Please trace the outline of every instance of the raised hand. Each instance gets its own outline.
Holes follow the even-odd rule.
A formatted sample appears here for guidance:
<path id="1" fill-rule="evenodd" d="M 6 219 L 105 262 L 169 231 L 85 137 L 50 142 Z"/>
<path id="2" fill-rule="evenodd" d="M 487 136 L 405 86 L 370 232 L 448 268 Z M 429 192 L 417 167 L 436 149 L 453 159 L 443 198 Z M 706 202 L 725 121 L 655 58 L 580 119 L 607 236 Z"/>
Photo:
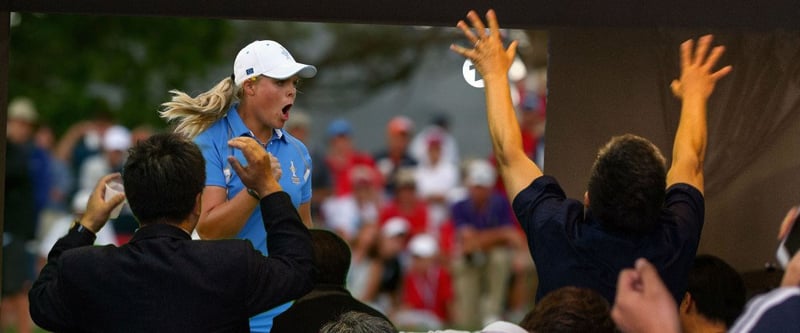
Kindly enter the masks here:
<path id="1" fill-rule="evenodd" d="M 228 146 L 241 150 L 247 162 L 247 166 L 242 166 L 234 156 L 229 156 L 228 160 L 234 170 L 240 178 L 243 184 L 248 188 L 254 189 L 262 197 L 273 192 L 280 190 L 280 186 L 277 181 L 273 173 L 272 164 L 272 160 L 269 155 L 264 149 L 255 139 L 247 137 L 237 137 L 228 141 Z"/>
<path id="2" fill-rule="evenodd" d="M 120 173 L 113 173 L 103 177 L 99 180 L 88 201 L 86 211 L 80 220 L 80 224 L 96 234 L 107 222 L 111 211 L 125 200 L 125 195 L 122 193 L 116 195 L 107 201 L 104 200 L 105 196 L 106 184 L 110 181 L 121 177 Z"/>
<path id="3" fill-rule="evenodd" d="M 690 39 L 681 44 L 680 48 L 681 64 L 681 74 L 679 79 L 672 81 L 671 86 L 673 94 L 682 99 L 690 95 L 695 95 L 700 98 L 707 99 L 713 91 L 717 81 L 731 72 L 732 66 L 726 66 L 714 72 L 713 69 L 725 50 L 725 46 L 716 46 L 709 52 L 710 45 L 713 40 L 713 35 L 705 35 L 698 40 L 696 48 L 694 41 Z"/>
<path id="4" fill-rule="evenodd" d="M 680 332 L 680 325 L 678 319 L 677 307 L 672 296 L 663 284 L 655 267 L 644 259 L 637 259 L 634 269 L 625 269 L 620 273 L 617 284 L 617 291 L 615 303 L 611 313 L 612 318 L 620 330 L 627 333 L 664 332 L 675 333 Z"/>
<path id="5" fill-rule="evenodd" d="M 471 60 L 485 80 L 497 78 L 505 80 L 509 69 L 514 60 L 517 45 L 517 41 L 513 41 L 508 48 L 504 48 L 495 12 L 493 10 L 489 10 L 486 15 L 487 22 L 490 27 L 488 32 L 483 22 L 475 11 L 471 11 L 466 15 L 476 32 L 472 31 L 469 25 L 462 20 L 457 23 L 457 27 L 462 30 L 465 36 L 473 45 L 472 49 L 466 48 L 453 43 L 449 49 Z"/>

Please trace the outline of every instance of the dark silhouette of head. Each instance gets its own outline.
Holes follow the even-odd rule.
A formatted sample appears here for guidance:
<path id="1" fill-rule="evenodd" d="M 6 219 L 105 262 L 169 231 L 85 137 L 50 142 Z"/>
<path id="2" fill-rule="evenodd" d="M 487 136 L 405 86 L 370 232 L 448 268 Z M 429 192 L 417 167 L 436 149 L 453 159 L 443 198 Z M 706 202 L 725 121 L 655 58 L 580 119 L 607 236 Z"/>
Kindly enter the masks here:
<path id="1" fill-rule="evenodd" d="M 602 224 L 612 229 L 636 233 L 646 233 L 654 227 L 663 206 L 666 183 L 666 162 L 658 148 L 648 140 L 631 134 L 613 137 L 599 152 L 593 167 L 588 186 L 589 206 L 593 215 L 599 219 Z"/>
<path id="2" fill-rule="evenodd" d="M 148 139 L 137 143 L 129 152 L 129 156 L 124 166 L 122 174 L 126 197 L 132 211 L 142 225 L 161 222 L 179 223 L 186 219 L 196 206 L 197 200 L 205 185 L 205 161 L 197 145 L 178 134 L 164 133 L 154 135 Z"/>
<path id="3" fill-rule="evenodd" d="M 560 288 L 548 294 L 541 300 L 534 307 L 525 317 L 519 325 L 530 332 L 551 332 L 556 333 L 565 332 L 590 332 L 594 333 L 615 332 L 615 325 L 610 315 L 610 307 L 608 302 L 598 293 L 593 290 L 569 286 Z"/>
<path id="4" fill-rule="evenodd" d="M 310 230 L 314 255 L 314 265 L 316 266 L 315 283 L 320 284 L 332 284 L 344 286 L 346 282 L 346 278 L 350 267 L 351 257 L 351 252 L 347 243 L 340 237 L 331 231 L 319 229 L 312 229 Z"/>
<path id="5" fill-rule="evenodd" d="M 684 298 L 684 302 L 693 301 L 697 313 L 714 322 L 723 322 L 729 329 L 736 319 L 742 312 L 746 302 L 746 291 L 743 280 L 738 272 L 720 258 L 709 255 L 700 255 L 695 258 L 693 266 L 689 273 L 686 292 L 689 296 Z M 684 310 L 685 304 L 681 304 L 681 309 Z"/>

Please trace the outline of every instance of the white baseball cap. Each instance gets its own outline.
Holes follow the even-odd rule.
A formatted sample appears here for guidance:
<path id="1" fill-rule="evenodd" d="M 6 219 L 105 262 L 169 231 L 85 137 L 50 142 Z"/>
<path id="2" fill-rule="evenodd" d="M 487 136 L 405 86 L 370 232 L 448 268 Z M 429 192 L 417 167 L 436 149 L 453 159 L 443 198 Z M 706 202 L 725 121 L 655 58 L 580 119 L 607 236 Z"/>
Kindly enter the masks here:
<path id="1" fill-rule="evenodd" d="M 29 99 L 25 97 L 18 97 L 11 101 L 8 107 L 8 114 L 7 118 L 12 119 L 24 121 L 30 123 L 36 123 L 38 119 L 38 113 L 35 107 L 33 102 Z"/>
<path id="2" fill-rule="evenodd" d="M 240 50 L 235 59 L 234 66 L 234 79 L 236 86 L 240 85 L 247 79 L 261 75 L 276 79 L 286 79 L 296 74 L 303 78 L 310 78 L 316 75 L 317 69 L 313 66 L 296 62 L 290 53 L 280 44 L 274 41 L 268 40 L 260 40 L 251 43 Z"/>
<path id="3" fill-rule="evenodd" d="M 407 233 L 409 229 L 409 222 L 405 218 L 399 217 L 392 217 L 386 221 L 384 225 L 382 226 L 381 231 L 384 237 L 393 237 Z"/>
<path id="4" fill-rule="evenodd" d="M 436 239 L 432 235 L 428 234 L 420 234 L 413 237 L 409 243 L 408 247 L 411 254 L 420 257 L 425 258 L 429 258 L 435 256 L 438 252 L 438 245 Z"/>
<path id="5" fill-rule="evenodd" d="M 491 187 L 495 185 L 496 173 L 495 169 L 488 161 L 481 159 L 476 159 L 478 160 L 471 161 L 467 169 L 467 175 L 465 181 L 466 185 L 473 186 Z"/>
<path id="6" fill-rule="evenodd" d="M 124 151 L 130 148 L 132 143 L 131 133 L 128 129 L 119 125 L 115 125 L 106 130 L 103 137 L 103 149 L 107 151 Z"/>

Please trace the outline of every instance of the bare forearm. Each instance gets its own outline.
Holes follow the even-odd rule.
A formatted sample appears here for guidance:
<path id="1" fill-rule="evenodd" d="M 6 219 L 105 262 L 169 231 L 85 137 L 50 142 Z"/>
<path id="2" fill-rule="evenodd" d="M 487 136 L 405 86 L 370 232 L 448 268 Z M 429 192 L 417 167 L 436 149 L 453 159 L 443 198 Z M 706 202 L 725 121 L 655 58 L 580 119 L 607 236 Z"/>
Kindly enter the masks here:
<path id="1" fill-rule="evenodd" d="M 487 115 L 489 130 L 494 150 L 498 163 L 502 166 L 508 166 L 509 154 L 513 154 L 518 150 L 522 150 L 522 139 L 520 129 L 516 117 L 510 96 L 510 87 L 507 80 L 507 77 L 498 75 L 490 78 L 485 78 L 486 85 L 485 92 L 487 108 Z"/>
<path id="2" fill-rule="evenodd" d="M 218 239 L 231 238 L 235 237 L 244 226 L 254 211 L 258 206 L 259 202 L 244 190 L 243 190 L 230 200 L 220 204 L 201 214 L 197 227 L 198 233 L 202 239 Z"/>
<path id="3" fill-rule="evenodd" d="M 668 178 L 668 184 L 684 181 L 687 179 L 694 179 L 693 185 L 702 191 L 703 181 L 703 169 L 705 154 L 707 143 L 707 121 L 706 98 L 702 96 L 684 96 L 682 109 L 678 128 L 676 133 L 672 156 L 672 164 L 669 171 Z"/>
<path id="4" fill-rule="evenodd" d="M 69 129 L 65 135 L 61 139 L 56 146 L 55 151 L 55 156 L 60 160 L 68 163 L 71 159 L 72 152 L 78 141 L 81 137 L 85 131 L 81 128 L 80 124 L 78 124 Z"/>
<path id="5" fill-rule="evenodd" d="M 495 156 L 498 163 L 498 170 L 505 186 L 508 198 L 513 198 L 534 180 L 542 175 L 542 171 L 524 152 L 520 127 L 513 107 L 510 95 L 510 87 L 506 75 L 504 75 L 492 78 L 486 78 L 486 96 L 488 125 Z"/>
<path id="6" fill-rule="evenodd" d="M 706 98 L 699 96 L 687 96 L 684 98 L 678 130 L 676 136 L 673 158 L 688 157 L 696 158 L 701 163 L 704 159 L 707 141 L 707 115 Z"/>

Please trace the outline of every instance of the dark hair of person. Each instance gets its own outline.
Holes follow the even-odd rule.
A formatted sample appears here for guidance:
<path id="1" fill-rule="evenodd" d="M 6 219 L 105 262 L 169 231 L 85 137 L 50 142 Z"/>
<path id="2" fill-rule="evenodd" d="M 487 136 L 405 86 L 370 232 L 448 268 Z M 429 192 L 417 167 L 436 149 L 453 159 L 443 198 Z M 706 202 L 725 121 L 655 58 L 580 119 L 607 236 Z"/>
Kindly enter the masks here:
<path id="1" fill-rule="evenodd" d="M 746 290 L 743 280 L 737 271 L 720 258 L 709 255 L 699 255 L 695 259 L 687 281 L 687 291 L 695 302 L 699 313 L 709 319 L 716 321 L 724 322 L 729 329 L 736 319 L 742 312 L 746 302 Z"/>
<path id="2" fill-rule="evenodd" d="M 648 233 L 656 224 L 664 202 L 666 182 L 666 161 L 656 146 L 646 139 L 630 134 L 614 137 L 598 152 L 598 156 L 593 166 L 588 186 L 590 212 L 604 225 L 616 230 L 637 233 Z"/>
<path id="3" fill-rule="evenodd" d="M 127 200 L 133 213 L 142 225 L 160 222 L 180 222 L 190 215 L 195 206 L 197 195 L 202 192 L 205 182 L 205 161 L 197 145 L 178 134 L 170 133 L 154 134 L 148 139 L 138 143 L 129 150 L 129 156 L 123 168 L 122 176 Z"/>
<path id="4" fill-rule="evenodd" d="M 331 231 L 319 229 L 311 229 L 310 231 L 314 253 L 313 262 L 316 267 L 315 279 L 315 283 L 319 284 L 323 283 L 328 284 L 345 285 L 351 259 L 351 252 L 347 243 L 340 237 Z"/>
<path id="5" fill-rule="evenodd" d="M 609 304 L 598 292 L 588 289 L 569 286 L 560 288 L 548 294 L 536 304 L 534 308 L 526 315 L 519 325 L 530 332 L 546 333 L 575 332 L 590 332 L 595 333 L 616 332 L 615 324 L 611 318 Z"/>
<path id="6" fill-rule="evenodd" d="M 366 313 L 354 311 L 350 311 L 342 314 L 339 318 L 324 325 L 320 330 L 321 333 L 395 333 L 397 331 L 393 324 L 383 318 L 377 317 Z"/>

